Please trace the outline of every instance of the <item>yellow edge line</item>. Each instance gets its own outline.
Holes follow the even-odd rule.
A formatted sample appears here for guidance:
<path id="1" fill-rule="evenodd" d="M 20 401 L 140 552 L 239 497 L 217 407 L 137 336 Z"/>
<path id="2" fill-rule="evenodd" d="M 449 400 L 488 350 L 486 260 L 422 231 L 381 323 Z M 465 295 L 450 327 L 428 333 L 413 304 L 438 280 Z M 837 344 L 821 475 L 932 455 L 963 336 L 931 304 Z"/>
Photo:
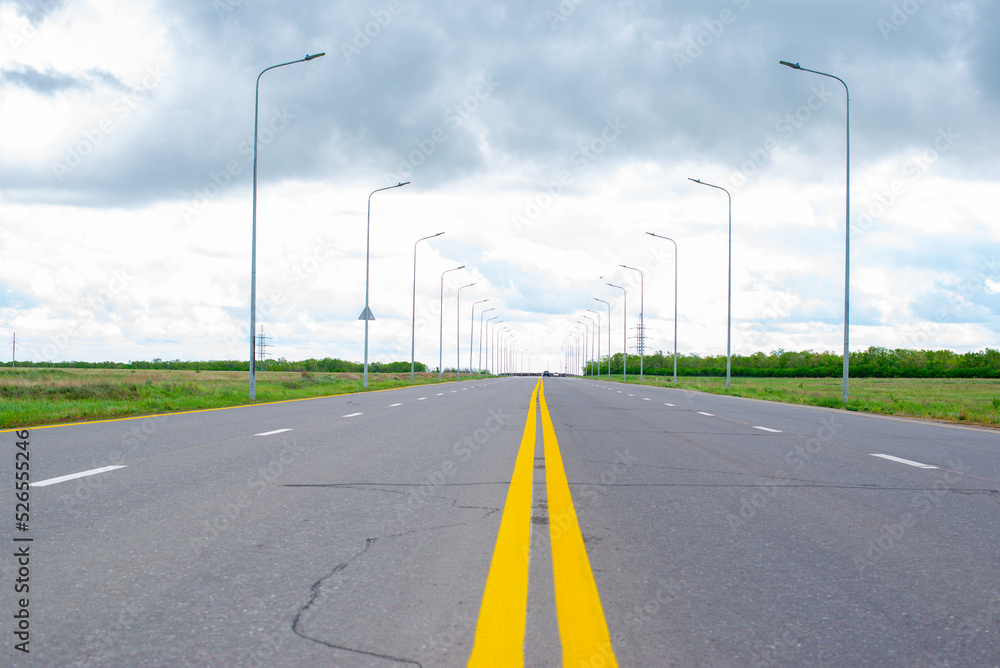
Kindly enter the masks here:
<path id="1" fill-rule="evenodd" d="M 611 643 L 610 636 L 570 492 L 553 424 L 546 404 L 543 386 L 539 394 L 544 446 L 547 496 L 557 615 L 561 641 L 564 667 L 597 666 L 617 667 L 617 663 Z"/>
<path id="2" fill-rule="evenodd" d="M 246 408 L 312 400 L 332 398 L 362 394 L 369 394 L 421 387 L 425 385 L 433 385 L 437 386 L 464 381 L 444 381 L 437 383 L 431 383 L 420 385 L 410 385 L 402 387 L 373 390 L 364 390 L 360 392 L 352 392 L 312 397 L 305 397 L 267 402 L 182 411 L 113 418 L 90 421 L 74 422 L 49 425 L 28 426 L 5 429 L 0 429 L 0 433 L 10 433 L 25 430 L 35 431 L 35 430 L 86 425 L 115 422 L 160 417 Z"/>
<path id="3" fill-rule="evenodd" d="M 532 394 L 524 430 L 505 504 L 497 539 L 485 588 L 475 635 L 474 646 L 468 663 L 470 667 L 488 666 L 520 667 L 524 665 L 523 649 L 527 612 L 532 491 L 535 439 L 537 425 L 536 408 L 541 380 L 539 380 Z"/>

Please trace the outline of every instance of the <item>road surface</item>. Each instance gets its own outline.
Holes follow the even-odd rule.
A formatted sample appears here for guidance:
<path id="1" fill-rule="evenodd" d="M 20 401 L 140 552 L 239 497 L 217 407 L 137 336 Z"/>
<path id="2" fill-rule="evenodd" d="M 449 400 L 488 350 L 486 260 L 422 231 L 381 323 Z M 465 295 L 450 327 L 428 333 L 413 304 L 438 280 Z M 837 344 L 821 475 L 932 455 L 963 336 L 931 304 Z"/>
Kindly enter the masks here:
<path id="1" fill-rule="evenodd" d="M 1 649 L 5 665 L 461 666 L 512 646 L 532 666 L 598 666 L 997 666 L 1000 657 L 1000 433 L 986 430 L 575 378 L 511 378 L 478 380 L 240 408 L 29 430 L 31 523 L 21 532 L 14 525 L 16 433 L 4 431 L 0 486 L 8 506 L 8 556 L 0 566 L 6 625 Z M 28 610 L 28 654 L 16 650 L 19 619 Z M 14 593 L 25 549 L 30 592 Z"/>

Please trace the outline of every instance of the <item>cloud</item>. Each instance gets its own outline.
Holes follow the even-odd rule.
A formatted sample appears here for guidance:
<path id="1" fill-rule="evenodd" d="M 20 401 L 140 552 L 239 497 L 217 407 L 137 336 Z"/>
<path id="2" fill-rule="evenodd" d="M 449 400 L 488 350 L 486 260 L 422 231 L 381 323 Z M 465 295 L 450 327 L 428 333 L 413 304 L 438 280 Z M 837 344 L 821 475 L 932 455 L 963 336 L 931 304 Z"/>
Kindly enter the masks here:
<path id="1" fill-rule="evenodd" d="M 0 84 L 5 83 L 26 88 L 42 95 L 53 97 L 57 94 L 68 91 L 92 90 L 99 86 L 103 86 L 121 91 L 129 89 L 110 72 L 99 70 L 90 70 L 80 75 L 61 73 L 51 69 L 42 72 L 30 66 L 21 65 L 17 67 L 0 69 Z"/>

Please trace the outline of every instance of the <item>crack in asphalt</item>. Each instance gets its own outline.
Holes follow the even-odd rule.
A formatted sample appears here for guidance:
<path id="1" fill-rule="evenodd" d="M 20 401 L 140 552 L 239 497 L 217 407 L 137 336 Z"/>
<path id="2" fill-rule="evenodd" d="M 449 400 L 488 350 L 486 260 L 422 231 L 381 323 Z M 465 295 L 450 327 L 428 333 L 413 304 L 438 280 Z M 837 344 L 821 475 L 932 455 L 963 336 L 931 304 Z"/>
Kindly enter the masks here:
<path id="1" fill-rule="evenodd" d="M 362 556 L 377 542 L 378 538 L 370 537 L 366 539 L 364 548 L 347 560 L 335 566 L 332 571 L 322 577 L 312 584 L 310 588 L 311 595 L 309 599 L 296 613 L 292 621 L 291 630 L 297 635 L 302 638 L 330 648 L 361 655 L 374 657 L 398 663 L 421 666 L 419 662 L 409 659 L 397 657 L 391 655 L 340 645 L 307 635 L 299 627 L 303 616 L 317 600 L 322 592 L 324 582 L 345 569 Z"/>
<path id="2" fill-rule="evenodd" d="M 390 539 L 404 537 L 423 532 L 468 525 L 483 520 L 500 511 L 497 507 L 464 506 L 458 505 L 458 499 L 436 496 L 428 497 L 450 501 L 453 508 L 487 510 L 482 516 L 464 522 L 413 529 L 399 533 L 387 535 L 383 537 L 369 537 L 365 539 L 365 545 L 361 550 L 345 561 L 338 564 L 328 573 L 314 582 L 310 587 L 311 594 L 308 601 L 298 609 L 292 621 L 291 628 L 294 633 L 302 638 L 330 648 L 356 654 L 378 658 L 397 663 L 422 667 L 421 663 L 415 660 L 367 650 L 340 645 L 310 636 L 300 629 L 303 617 L 322 594 L 324 583 L 343 571 L 365 554 L 382 538 Z M 288 485 L 292 486 L 318 486 L 353 487 L 350 485 Z"/>

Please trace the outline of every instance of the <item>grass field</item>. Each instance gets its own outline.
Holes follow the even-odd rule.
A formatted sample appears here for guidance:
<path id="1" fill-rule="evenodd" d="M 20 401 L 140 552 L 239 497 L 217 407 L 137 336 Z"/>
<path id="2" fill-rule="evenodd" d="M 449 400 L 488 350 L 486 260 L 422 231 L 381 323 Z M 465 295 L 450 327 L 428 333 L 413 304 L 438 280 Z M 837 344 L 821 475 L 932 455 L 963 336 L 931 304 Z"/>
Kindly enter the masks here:
<path id="1" fill-rule="evenodd" d="M 30 369 L 0 369 L 0 428 L 15 428 L 202 409 L 358 392 L 363 391 L 361 373 L 263 372 L 256 375 L 256 403 L 248 400 L 248 372 L 222 371 L 84 369 Z M 369 373 L 369 390 L 376 390 L 410 385 L 409 373 L 387 374 Z M 437 383 L 437 373 L 417 373 L 416 384 Z"/>
<path id="2" fill-rule="evenodd" d="M 30 368 L 26 369 L 0 369 L 0 428 L 15 428 L 249 404 L 246 372 L 228 371 L 136 370 Z M 849 410 L 950 421 L 958 423 L 1000 427 L 1000 380 L 958 379 L 851 379 Z M 732 378 L 731 396 L 840 408 L 842 387 L 840 378 Z M 257 374 L 256 403 L 350 393 L 362 391 L 361 373 L 264 372 Z M 679 388 L 727 395 L 724 378 L 680 377 Z M 369 390 L 409 386 L 409 373 L 392 374 L 369 374 Z M 646 385 L 672 386 L 672 377 L 645 377 Z M 437 373 L 417 373 L 417 384 L 437 383 Z M 628 382 L 638 382 L 638 378 L 630 376 Z"/>
<path id="3" fill-rule="evenodd" d="M 848 410 L 890 415 L 906 416 L 996 427 L 1000 426 L 1000 379 L 924 379 L 902 378 L 850 378 Z M 843 409 L 841 378 L 731 378 L 731 391 L 725 391 L 725 378 L 695 377 L 678 377 L 678 388 L 759 399 Z M 645 385 L 673 386 L 672 376 L 646 376 Z M 638 382 L 638 378 L 630 376 L 628 382 Z"/>

